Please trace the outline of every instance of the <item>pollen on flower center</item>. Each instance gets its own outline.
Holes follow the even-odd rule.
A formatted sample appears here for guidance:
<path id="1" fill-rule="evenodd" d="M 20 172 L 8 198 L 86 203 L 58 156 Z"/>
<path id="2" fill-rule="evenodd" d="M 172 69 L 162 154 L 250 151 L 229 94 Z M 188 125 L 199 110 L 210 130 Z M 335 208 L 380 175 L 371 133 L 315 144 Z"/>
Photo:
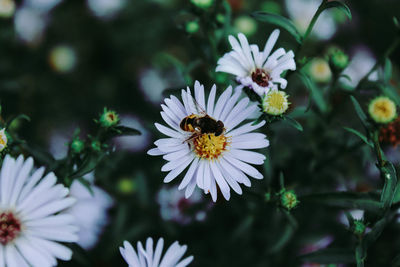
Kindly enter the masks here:
<path id="1" fill-rule="evenodd" d="M 10 242 L 14 240 L 19 234 L 21 230 L 21 225 L 20 221 L 16 218 L 12 212 L 8 211 L 6 212 L 2 212 L 0 215 L 0 242 L 3 246 Z"/>
<path id="2" fill-rule="evenodd" d="M 205 133 L 207 134 L 202 134 L 193 138 L 194 151 L 198 157 L 206 159 L 211 160 L 218 158 L 222 153 L 222 152 L 226 150 L 226 147 L 228 143 L 228 138 L 226 137 L 222 134 L 218 136 L 214 136 L 216 135 L 212 133 Z"/>
<path id="3" fill-rule="evenodd" d="M 251 74 L 252 80 L 259 85 L 263 87 L 267 87 L 269 84 L 269 80 L 270 82 L 271 78 L 268 72 L 267 73 L 264 69 L 260 69 L 258 68 Z"/>

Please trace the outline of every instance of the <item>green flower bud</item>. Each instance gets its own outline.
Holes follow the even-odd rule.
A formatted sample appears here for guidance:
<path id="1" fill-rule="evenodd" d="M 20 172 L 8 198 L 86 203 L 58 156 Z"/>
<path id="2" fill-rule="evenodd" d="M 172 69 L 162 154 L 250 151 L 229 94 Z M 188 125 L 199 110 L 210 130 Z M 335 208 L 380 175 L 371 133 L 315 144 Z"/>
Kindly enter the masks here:
<path id="1" fill-rule="evenodd" d="M 118 191 L 119 191 L 124 194 L 127 194 L 132 193 L 136 191 L 136 184 L 134 180 L 130 178 L 124 178 L 120 179 L 117 185 Z"/>
<path id="2" fill-rule="evenodd" d="M 100 152 L 102 147 L 101 148 L 101 144 L 98 140 L 94 140 L 91 142 L 91 146 L 94 151 Z"/>
<path id="3" fill-rule="evenodd" d="M 218 13 L 216 16 L 216 19 L 219 23 L 224 24 L 226 20 L 226 19 L 225 15 L 221 14 L 222 13 Z"/>
<path id="4" fill-rule="evenodd" d="M 214 2 L 214 0 L 191 0 L 191 3 L 196 6 L 200 8 L 206 9 L 212 6 Z"/>
<path id="5" fill-rule="evenodd" d="M 118 124 L 119 122 L 119 117 L 117 113 L 115 111 L 111 110 L 107 110 L 107 108 L 104 108 L 104 110 L 100 117 L 100 119 L 99 121 L 101 126 L 105 127 L 106 128 L 114 126 Z"/>
<path id="6" fill-rule="evenodd" d="M 297 197 L 293 190 L 289 190 L 291 191 L 286 191 L 282 193 L 281 198 L 281 205 L 288 210 L 290 210 L 294 208 L 298 205 L 299 201 L 298 202 Z"/>
<path id="7" fill-rule="evenodd" d="M 340 72 L 341 71 L 347 67 L 349 63 L 349 58 L 343 51 L 339 49 L 334 49 L 330 54 L 329 59 L 329 63 L 332 69 Z"/>
<path id="8" fill-rule="evenodd" d="M 82 152 L 84 148 L 84 142 L 78 137 L 77 137 L 73 139 L 71 143 L 71 148 L 73 152 L 78 154 Z"/>
<path id="9" fill-rule="evenodd" d="M 362 236 L 364 233 L 366 229 L 366 226 L 363 221 L 359 220 L 355 220 L 354 222 L 353 229 L 353 233 L 358 236 Z"/>
<path id="10" fill-rule="evenodd" d="M 249 36 L 254 34 L 257 30 L 257 24 L 254 19 L 251 18 L 247 16 L 241 16 L 234 20 L 234 26 L 238 31 L 243 33 L 244 34 Z"/>
<path id="11" fill-rule="evenodd" d="M 197 21 L 191 21 L 186 24 L 186 32 L 193 34 L 197 32 L 198 32 L 198 31 L 200 27 Z"/>

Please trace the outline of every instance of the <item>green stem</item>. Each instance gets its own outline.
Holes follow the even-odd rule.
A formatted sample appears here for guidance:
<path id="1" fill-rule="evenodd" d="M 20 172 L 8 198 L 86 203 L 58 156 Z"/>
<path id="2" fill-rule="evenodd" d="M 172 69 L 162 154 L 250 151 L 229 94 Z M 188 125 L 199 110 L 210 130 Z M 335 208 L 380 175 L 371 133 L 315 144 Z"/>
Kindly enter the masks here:
<path id="1" fill-rule="evenodd" d="M 323 7 L 328 0 L 323 0 L 319 7 L 318 8 L 311 21 L 303 37 L 303 44 L 304 42 L 311 32 L 319 16 L 322 12 L 324 9 Z"/>

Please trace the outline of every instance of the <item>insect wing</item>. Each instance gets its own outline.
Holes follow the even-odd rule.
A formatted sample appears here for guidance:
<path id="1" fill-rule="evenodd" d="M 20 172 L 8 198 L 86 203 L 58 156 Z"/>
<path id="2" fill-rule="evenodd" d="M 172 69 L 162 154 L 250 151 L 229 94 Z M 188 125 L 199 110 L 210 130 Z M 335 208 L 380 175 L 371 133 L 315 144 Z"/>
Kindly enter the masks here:
<path id="1" fill-rule="evenodd" d="M 207 115 L 207 114 L 204 108 L 199 104 L 195 98 L 195 97 L 192 96 L 190 91 L 188 89 L 187 93 L 188 91 L 188 99 L 189 105 L 193 104 L 194 109 L 197 110 L 198 113 L 203 115 Z"/>

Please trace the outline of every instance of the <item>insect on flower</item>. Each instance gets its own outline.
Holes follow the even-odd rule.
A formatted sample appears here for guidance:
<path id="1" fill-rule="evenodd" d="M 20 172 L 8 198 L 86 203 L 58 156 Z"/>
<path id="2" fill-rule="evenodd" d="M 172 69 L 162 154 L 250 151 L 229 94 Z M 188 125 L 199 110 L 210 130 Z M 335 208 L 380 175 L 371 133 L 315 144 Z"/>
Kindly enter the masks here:
<path id="1" fill-rule="evenodd" d="M 225 130 L 223 122 L 219 120 L 218 121 L 207 114 L 203 108 L 198 104 L 195 98 L 191 97 L 196 107 L 200 114 L 192 114 L 184 117 L 180 123 L 180 128 L 185 131 L 189 132 L 193 132 L 192 136 L 191 136 L 185 141 L 188 141 L 200 135 L 205 134 L 213 134 L 216 136 L 220 136 Z"/>

